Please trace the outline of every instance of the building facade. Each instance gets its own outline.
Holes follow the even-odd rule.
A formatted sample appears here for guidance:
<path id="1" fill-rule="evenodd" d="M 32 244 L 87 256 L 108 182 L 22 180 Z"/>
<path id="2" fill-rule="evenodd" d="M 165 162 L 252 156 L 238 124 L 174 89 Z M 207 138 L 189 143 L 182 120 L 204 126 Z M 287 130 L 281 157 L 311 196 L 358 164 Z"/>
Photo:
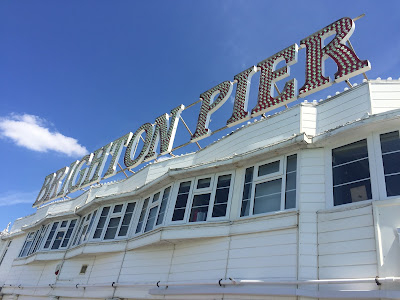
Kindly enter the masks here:
<path id="1" fill-rule="evenodd" d="M 129 178 L 118 182 L 96 185 L 75 199 L 54 202 L 38 208 L 35 214 L 16 220 L 11 229 L 0 236 L 0 279 L 2 299 L 326 299 L 400 299 L 400 135 L 400 80 L 369 80 L 324 101 L 304 102 L 274 115 L 252 121 L 199 151 L 150 164 Z"/>

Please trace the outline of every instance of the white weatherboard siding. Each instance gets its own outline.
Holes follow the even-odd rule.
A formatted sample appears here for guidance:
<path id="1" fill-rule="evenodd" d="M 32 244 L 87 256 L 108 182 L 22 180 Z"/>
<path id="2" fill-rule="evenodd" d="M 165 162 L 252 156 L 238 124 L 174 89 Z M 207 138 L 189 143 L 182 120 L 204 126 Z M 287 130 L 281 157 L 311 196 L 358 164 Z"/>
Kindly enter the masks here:
<path id="1" fill-rule="evenodd" d="M 385 177 L 381 147 L 380 135 L 399 131 L 400 80 L 368 81 L 321 102 L 303 103 L 271 116 L 253 121 L 197 152 L 170 158 L 147 165 L 128 179 L 95 186 L 75 199 L 60 201 L 45 205 L 29 216 L 16 220 L 11 230 L 0 235 L 0 257 L 5 256 L 0 266 L 1 299 L 118 299 L 222 299 L 226 300 L 251 299 L 303 300 L 308 299 L 400 299 L 400 250 L 399 233 L 400 195 L 387 197 Z M 365 201 L 350 203 L 333 206 L 332 150 L 362 140 L 367 140 L 369 174 L 372 198 Z M 109 240 L 105 239 L 105 228 L 100 238 L 93 239 L 103 207 L 136 202 L 127 235 Z M 43 249 L 53 222 L 78 219 L 69 246 L 64 249 Z M 161 223 L 144 233 L 150 211 L 159 213 L 160 202 L 151 202 L 158 191 L 162 194 L 167 187 L 171 187 Z M 34 253 L 18 257 L 30 233 L 36 233 L 44 225 L 50 225 L 40 246 Z M 97 214 L 87 238 L 79 245 L 71 245 L 81 221 L 96 210 Z M 356 187 L 350 190 L 361 200 L 367 197 L 367 190 L 352 181 L 357 172 L 368 167 L 361 165 L 343 170 L 342 176 Z M 212 216 L 218 203 L 213 203 L 217 191 L 226 196 L 226 216 Z M 195 197 L 208 194 L 210 201 L 202 204 L 207 214 L 192 207 Z M 246 201 L 254 206 L 257 200 L 266 213 L 249 210 L 245 215 Z M 231 175 L 229 187 L 217 186 L 219 176 Z M 344 153 L 350 161 L 362 161 L 355 150 Z M 151 207 L 143 210 L 143 227 L 137 227 L 144 203 L 148 197 Z M 210 187 L 197 189 L 198 180 L 211 178 Z M 105 218 L 104 229 L 112 218 L 124 218 L 123 212 Z M 358 280 L 367 278 L 368 282 L 343 283 L 335 280 Z M 179 192 L 181 182 L 190 182 L 185 192 Z M 179 208 L 184 218 L 172 221 Z M 189 222 L 192 215 L 202 221 Z M 296 154 L 297 164 L 290 163 Z M 87 266 L 86 272 L 80 273 L 83 266 Z M 182 206 L 177 209 L 178 198 Z M 388 283 L 388 277 L 396 278 Z"/>

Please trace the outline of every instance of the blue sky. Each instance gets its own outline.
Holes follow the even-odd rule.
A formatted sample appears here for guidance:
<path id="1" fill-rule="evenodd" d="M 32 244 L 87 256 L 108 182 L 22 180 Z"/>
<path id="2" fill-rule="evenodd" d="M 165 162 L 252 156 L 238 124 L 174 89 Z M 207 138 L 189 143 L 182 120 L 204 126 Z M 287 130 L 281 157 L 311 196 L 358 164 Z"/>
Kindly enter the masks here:
<path id="1" fill-rule="evenodd" d="M 365 12 L 365 17 L 356 22 L 356 28 L 351 40 L 358 56 L 371 62 L 372 70 L 367 73 L 369 78 L 400 78 L 400 34 L 399 1 L 192 1 L 38 1 L 1 1 L 0 6 L 0 195 L 0 230 L 6 227 L 7 223 L 35 211 L 32 206 L 46 176 L 79 159 L 86 153 L 97 149 L 165 113 L 180 104 L 187 105 L 197 100 L 200 94 L 255 64 L 343 17 L 353 18 Z M 212 117 L 214 130 L 227 121 L 232 111 L 232 105 L 227 103 Z M 291 78 L 296 77 L 300 86 L 304 83 L 304 50 L 300 50 L 298 63 L 292 67 Z M 308 100 L 319 99 L 343 90 L 346 85 L 342 83 L 310 96 Z M 197 107 L 183 115 L 193 131 L 197 120 Z M 188 141 L 189 137 L 180 123 L 174 146 Z M 219 136 L 215 135 L 199 142 L 203 147 Z M 195 144 L 175 153 L 178 154 L 195 151 Z M 334 64 L 328 63 L 328 74 L 333 78 Z M 359 83 L 363 80 L 361 75 L 350 80 Z M 257 91 L 254 87 L 250 95 L 255 99 Z"/>

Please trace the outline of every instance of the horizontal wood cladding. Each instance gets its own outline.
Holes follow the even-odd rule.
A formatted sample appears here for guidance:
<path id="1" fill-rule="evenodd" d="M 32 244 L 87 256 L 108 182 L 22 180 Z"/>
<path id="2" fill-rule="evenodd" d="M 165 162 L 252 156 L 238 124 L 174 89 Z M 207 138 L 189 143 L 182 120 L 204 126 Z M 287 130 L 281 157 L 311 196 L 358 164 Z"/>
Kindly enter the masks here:
<path id="1" fill-rule="evenodd" d="M 259 121 L 237 131 L 233 134 L 215 143 L 210 145 L 197 153 L 194 162 L 195 164 L 202 163 L 212 160 L 230 156 L 234 153 L 239 154 L 270 144 L 277 142 L 290 137 L 294 134 L 300 133 L 300 111 L 299 107 L 294 107 L 294 108 L 274 116 L 270 118 Z"/>
<path id="2" fill-rule="evenodd" d="M 380 81 L 374 81 L 370 83 L 371 94 L 371 98 L 372 113 L 376 114 L 400 108 L 400 84 L 397 82 L 393 82 L 385 80 Z"/>
<path id="3" fill-rule="evenodd" d="M 317 128 L 316 133 L 319 134 L 330 129 L 343 125 L 348 122 L 361 118 L 368 112 L 370 112 L 369 89 L 367 84 L 366 84 L 353 90 L 348 91 L 328 101 L 321 102 L 317 107 Z"/>
<path id="4" fill-rule="evenodd" d="M 377 261 L 375 239 L 374 224 L 372 210 L 372 205 L 367 205 L 362 205 L 345 208 L 336 208 L 329 211 L 318 212 L 318 232 L 319 274 L 320 279 L 339 278 L 350 278 L 373 277 L 377 276 Z"/>

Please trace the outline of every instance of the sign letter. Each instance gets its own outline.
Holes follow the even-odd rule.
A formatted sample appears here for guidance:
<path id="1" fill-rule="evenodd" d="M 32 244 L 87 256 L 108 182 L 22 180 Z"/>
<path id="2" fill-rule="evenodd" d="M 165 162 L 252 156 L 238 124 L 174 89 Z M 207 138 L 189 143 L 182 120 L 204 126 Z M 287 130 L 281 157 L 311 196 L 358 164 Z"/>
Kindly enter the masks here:
<path id="1" fill-rule="evenodd" d="M 273 107 L 276 108 L 283 105 L 289 101 L 297 99 L 297 83 L 296 78 L 286 82 L 284 89 L 278 97 L 272 97 L 273 85 L 275 82 L 285 78 L 290 75 L 290 65 L 297 63 L 298 49 L 298 45 L 295 44 L 287 48 L 261 62 L 257 66 L 261 71 L 257 106 L 252 110 L 251 115 L 253 117 L 260 115 L 269 110 Z M 275 71 L 276 66 L 283 60 L 285 61 L 287 65 Z"/>
<path id="2" fill-rule="evenodd" d="M 200 98 L 202 101 L 200 112 L 198 119 L 196 130 L 191 139 L 191 142 L 195 142 L 210 135 L 211 131 L 207 128 L 210 120 L 210 115 L 214 112 L 219 109 L 220 106 L 224 104 L 229 97 L 232 91 L 233 83 L 229 81 L 226 81 L 221 83 L 213 88 L 201 94 Z M 213 100 L 218 94 L 217 99 Z"/>
<path id="3" fill-rule="evenodd" d="M 333 83 L 330 78 L 324 76 L 324 62 L 328 57 L 332 58 L 337 65 L 338 70 L 335 74 L 335 82 L 340 82 L 367 71 L 371 69 L 369 61 L 365 60 L 361 61 L 353 50 L 345 45 L 346 41 L 350 38 L 355 28 L 355 24 L 353 20 L 349 18 L 342 18 L 301 41 L 301 47 L 306 47 L 306 82 L 299 91 L 299 96 L 303 97 L 329 86 Z M 336 35 L 333 40 L 326 46 L 321 49 L 324 40 L 335 33 Z"/>

